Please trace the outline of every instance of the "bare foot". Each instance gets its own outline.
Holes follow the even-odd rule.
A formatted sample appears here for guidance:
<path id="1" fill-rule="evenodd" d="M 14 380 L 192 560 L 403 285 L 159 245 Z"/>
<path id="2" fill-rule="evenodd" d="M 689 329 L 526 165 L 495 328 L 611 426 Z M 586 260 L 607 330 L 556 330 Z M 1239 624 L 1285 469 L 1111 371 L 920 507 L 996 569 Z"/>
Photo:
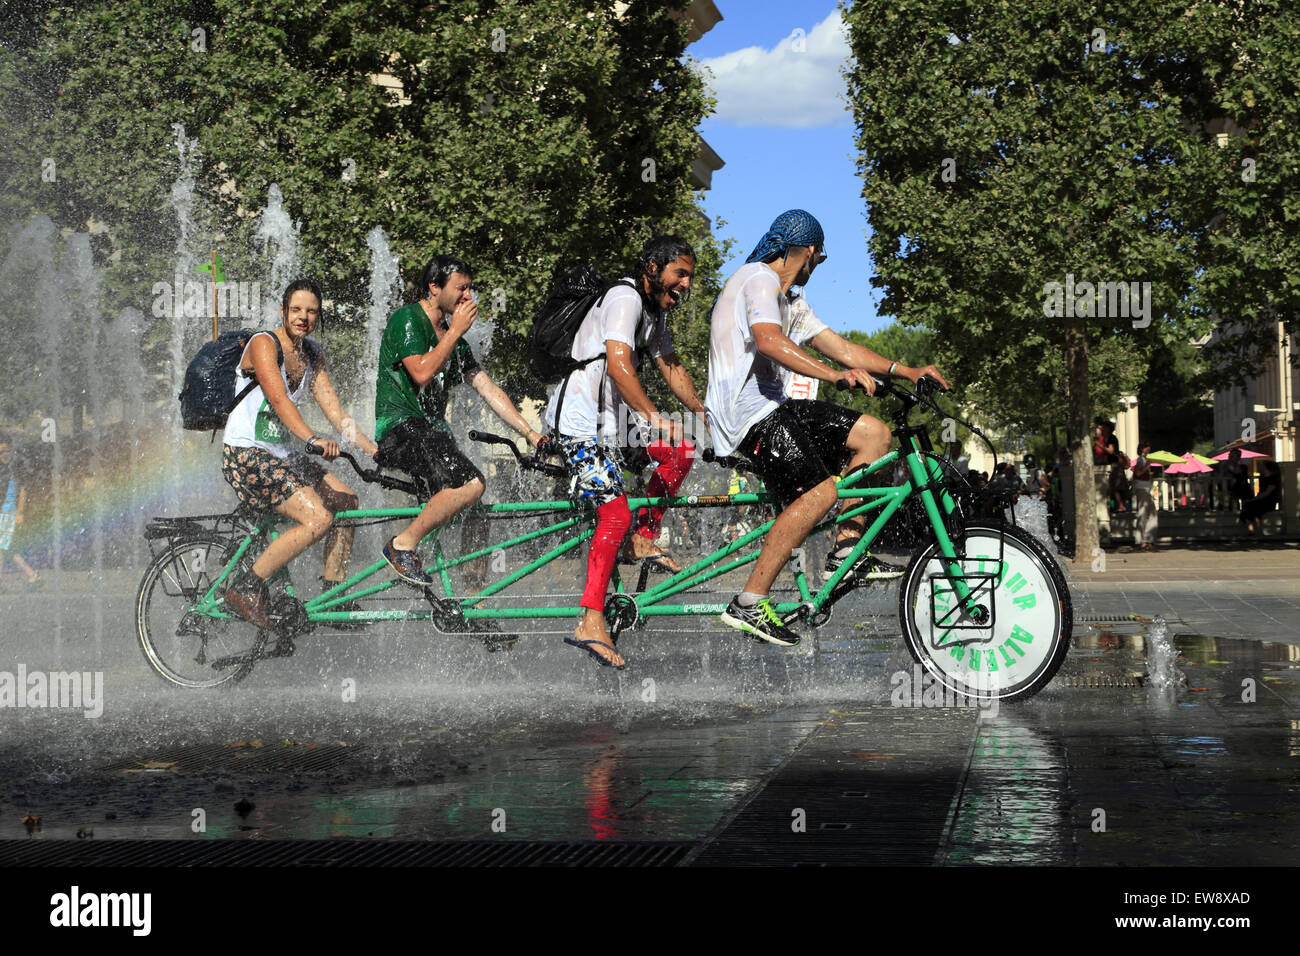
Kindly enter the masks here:
<path id="1" fill-rule="evenodd" d="M 653 540 L 639 534 L 631 534 L 629 544 L 624 546 L 624 557 L 631 560 L 642 560 L 648 557 L 656 558 L 662 565 L 674 574 L 682 570 L 679 564 L 670 556 L 656 545 Z"/>

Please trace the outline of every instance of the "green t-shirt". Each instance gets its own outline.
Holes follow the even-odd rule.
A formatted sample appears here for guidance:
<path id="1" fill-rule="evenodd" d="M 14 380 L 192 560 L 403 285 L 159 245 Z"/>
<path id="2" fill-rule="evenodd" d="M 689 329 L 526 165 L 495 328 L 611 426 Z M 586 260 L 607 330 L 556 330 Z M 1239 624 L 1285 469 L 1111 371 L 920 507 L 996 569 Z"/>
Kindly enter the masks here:
<path id="1" fill-rule="evenodd" d="M 438 341 L 432 325 L 419 302 L 400 308 L 390 317 L 380 343 L 376 398 L 376 441 L 380 440 L 396 425 L 411 418 L 423 417 L 446 430 L 445 414 L 450 389 L 472 377 L 480 368 L 468 344 L 461 338 L 445 365 L 423 388 L 417 388 L 406 370 L 398 365 L 405 357 L 424 354 L 435 349 Z"/>

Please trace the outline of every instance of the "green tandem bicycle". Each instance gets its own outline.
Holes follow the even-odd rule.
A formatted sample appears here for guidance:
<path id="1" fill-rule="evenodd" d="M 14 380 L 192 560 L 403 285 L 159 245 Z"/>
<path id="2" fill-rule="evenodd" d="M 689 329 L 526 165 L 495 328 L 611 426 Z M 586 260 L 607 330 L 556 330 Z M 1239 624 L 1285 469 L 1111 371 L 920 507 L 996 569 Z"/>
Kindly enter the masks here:
<path id="1" fill-rule="evenodd" d="M 500 629 L 575 620 L 584 610 L 575 603 L 583 572 L 577 570 L 572 605 L 558 606 L 514 587 L 558 559 L 577 556 L 595 528 L 595 509 L 569 499 L 479 504 L 465 514 L 501 526 L 524 519 L 543 526 L 456 555 L 446 552 L 436 531 L 421 545 L 436 585 L 424 589 L 422 602 L 408 589 L 381 559 L 306 601 L 297 597 L 287 567 L 271 579 L 273 633 L 259 628 L 227 611 L 222 597 L 227 583 L 248 566 L 283 518 L 272 512 L 256 513 L 240 508 L 228 514 L 153 518 L 144 531 L 154 553 L 137 592 L 136 619 L 140 645 L 152 669 L 173 684 L 197 688 L 235 683 L 260 661 L 293 653 L 295 640 L 323 625 L 356 629 L 392 621 L 425 621 L 439 634 L 473 636 L 492 650 L 507 648 L 519 636 Z M 816 589 L 799 558 L 789 564 L 794 598 L 773 603 L 788 623 L 824 626 L 835 604 L 863 583 L 852 577 L 851 567 L 905 507 L 925 533 L 897 586 L 902 637 L 911 655 L 943 686 L 968 699 L 1009 701 L 1031 697 L 1051 680 L 1068 652 L 1073 623 L 1071 596 L 1061 570 L 1043 542 L 1001 517 L 977 518 L 967 483 L 933 450 L 925 428 L 909 422 L 918 405 L 943 414 L 931 397 L 938 386 L 923 378 L 912 393 L 881 381 L 877 391 L 900 400 L 891 422 L 899 446 L 869 465 L 853 470 L 838 481 L 838 507 L 814 529 L 813 535 L 861 514 L 869 522 L 851 557 Z M 652 584 L 644 564 L 632 588 L 617 574 L 605 608 L 611 636 L 666 618 L 720 616 L 727 599 L 703 588 L 710 582 L 756 560 L 771 519 L 686 567 Z M 340 511 L 335 523 L 370 524 L 412 519 L 427 489 L 378 469 L 365 469 L 343 454 L 365 481 L 412 495 L 416 507 Z M 769 504 L 765 493 L 628 498 L 632 510 L 652 505 L 690 511 Z M 471 593 L 455 594 L 451 574 L 462 566 L 514 551 L 527 557 L 515 569 Z M 539 454 L 523 455 L 508 438 L 471 431 L 471 440 L 507 446 L 521 468 L 559 479 L 566 471 Z M 901 461 L 905 478 L 895 486 L 879 484 Z M 705 453 L 704 458 L 732 468 L 746 463 Z"/>

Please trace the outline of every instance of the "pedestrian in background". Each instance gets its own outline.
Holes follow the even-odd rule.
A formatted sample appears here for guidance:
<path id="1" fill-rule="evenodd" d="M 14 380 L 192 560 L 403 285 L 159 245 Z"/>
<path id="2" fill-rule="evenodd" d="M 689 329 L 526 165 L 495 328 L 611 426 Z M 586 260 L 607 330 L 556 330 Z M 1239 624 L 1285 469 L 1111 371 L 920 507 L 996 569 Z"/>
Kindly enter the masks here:
<path id="1" fill-rule="evenodd" d="M 1152 490 L 1152 477 L 1151 468 L 1147 457 L 1151 448 L 1150 443 L 1144 441 L 1139 444 L 1139 453 L 1133 464 L 1132 473 L 1132 487 L 1135 510 L 1135 537 L 1139 550 L 1149 552 L 1155 550 L 1154 541 L 1157 522 L 1157 512 Z"/>
<path id="2" fill-rule="evenodd" d="M 29 584 L 37 583 L 40 579 L 38 574 L 14 547 L 17 528 L 23 523 L 27 494 L 20 478 L 11 440 L 5 435 L 0 435 L 0 494 L 4 497 L 0 505 L 0 576 L 9 557 L 24 574 Z"/>
<path id="3" fill-rule="evenodd" d="M 1248 531 L 1254 535 L 1262 534 L 1262 516 L 1276 509 L 1281 499 L 1281 479 L 1280 470 L 1276 462 L 1268 461 L 1262 463 L 1260 477 L 1260 490 L 1258 494 L 1244 503 L 1239 518 L 1245 525 Z"/>

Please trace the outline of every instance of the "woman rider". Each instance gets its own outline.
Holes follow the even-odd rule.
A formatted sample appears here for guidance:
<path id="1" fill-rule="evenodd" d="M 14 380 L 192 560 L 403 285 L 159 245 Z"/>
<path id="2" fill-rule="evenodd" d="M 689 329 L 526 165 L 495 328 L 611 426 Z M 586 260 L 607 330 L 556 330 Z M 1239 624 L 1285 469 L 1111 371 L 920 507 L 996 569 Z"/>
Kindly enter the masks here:
<path id="1" fill-rule="evenodd" d="M 244 504 L 262 510 L 274 510 L 298 523 L 273 540 L 248 571 L 225 591 L 225 602 L 234 613 L 264 629 L 273 629 L 265 580 L 326 534 L 324 580 L 327 588 L 343 580 L 354 529 L 332 527 L 334 512 L 357 507 L 356 493 L 314 459 L 286 445 L 290 435 L 321 447 L 326 461 L 339 456 L 339 442 L 317 438 L 296 407 L 310 393 L 338 433 L 374 457 L 377 445 L 356 430 L 334 391 L 321 348 L 308 337 L 320 320 L 322 299 L 319 287 L 311 279 L 299 279 L 287 286 L 282 299 L 282 327 L 254 335 L 247 344 L 236 373 L 236 394 L 253 379 L 258 383 L 229 415 L 223 438 L 222 474 Z"/>

